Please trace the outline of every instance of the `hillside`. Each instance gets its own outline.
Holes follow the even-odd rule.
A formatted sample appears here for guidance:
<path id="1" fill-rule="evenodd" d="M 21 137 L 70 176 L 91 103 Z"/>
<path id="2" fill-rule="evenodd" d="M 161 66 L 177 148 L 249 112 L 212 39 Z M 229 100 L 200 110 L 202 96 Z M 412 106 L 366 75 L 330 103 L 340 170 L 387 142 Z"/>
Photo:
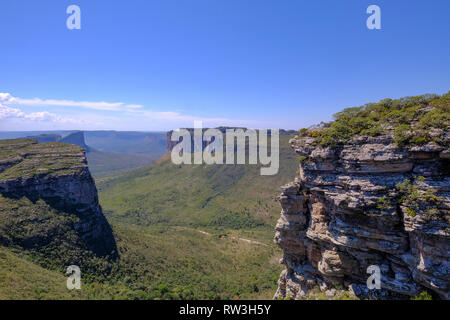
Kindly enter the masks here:
<path id="1" fill-rule="evenodd" d="M 108 131 L 86 131 L 85 135 L 87 143 L 92 150 L 87 155 L 89 166 L 93 176 L 97 178 L 116 175 L 125 172 L 138 168 L 146 166 L 162 157 L 165 152 L 165 133 L 155 132 L 130 132 Z"/>
<path id="2" fill-rule="evenodd" d="M 165 154 L 166 138 L 166 134 L 163 132 L 148 132 L 104 131 L 85 131 L 86 142 L 90 146 L 98 150 L 98 151 L 132 155 L 151 156 L 156 160 Z"/>
<path id="3" fill-rule="evenodd" d="M 94 178 L 99 178 L 116 175 L 124 172 L 131 171 L 140 167 L 144 167 L 157 160 L 156 156 L 134 155 L 99 151 L 90 147 L 90 152 L 86 155 L 90 170 Z"/>
<path id="4" fill-rule="evenodd" d="M 275 199 L 277 185 L 289 179 L 296 170 L 296 159 L 295 155 L 288 146 L 288 141 L 291 136 L 280 136 L 280 170 L 278 174 L 273 176 L 261 176 L 257 165 L 173 165 L 168 154 L 156 163 L 147 167 L 139 169 L 131 173 L 112 178 L 101 179 L 96 181 L 102 206 L 111 216 L 143 225 L 154 224 L 240 229 L 268 227 L 274 224 L 278 211 L 278 204 Z"/>
<path id="5" fill-rule="evenodd" d="M 47 177 L 53 184 L 64 183 L 67 176 L 74 180 L 87 167 L 81 148 L 69 144 L 49 143 L 38 144 L 30 140 L 16 140 L 2 141 L 4 148 L 3 159 L 5 181 L 16 181 L 18 177 L 29 178 L 23 185 L 41 185 L 39 196 L 20 197 L 19 189 L 8 182 L 8 190 L 2 189 L 0 213 L 1 256 L 2 271 L 0 277 L 5 278 L 6 287 L 1 293 L 8 297 L 39 298 L 66 298 L 70 296 L 64 289 L 64 266 L 73 261 L 81 264 L 84 273 L 82 293 L 75 293 L 74 298 L 103 299 L 177 299 L 271 298 L 276 287 L 276 278 L 281 270 L 278 262 L 281 256 L 271 239 L 273 224 L 278 211 L 274 196 L 278 185 L 284 183 L 295 171 L 295 159 L 288 147 L 288 136 L 282 138 L 281 170 L 278 176 L 262 177 L 257 167 L 247 166 L 177 167 L 165 158 L 147 167 L 112 178 L 99 179 L 98 187 L 102 189 L 102 197 L 119 200 L 120 208 L 130 201 L 135 205 L 124 211 L 113 209 L 114 201 L 100 200 L 117 244 L 118 258 L 113 261 L 100 257 L 96 258 L 83 251 L 85 246 L 77 241 L 77 234 L 71 231 L 70 219 L 78 219 L 42 195 L 62 195 L 66 187 L 50 191 Z M 23 275 L 29 271 L 43 270 L 40 277 Z M 173 196 L 177 190 L 189 193 L 179 198 Z M 169 191 L 169 195 L 155 194 L 156 190 Z M 95 200 L 95 190 L 93 189 L 83 195 L 93 195 Z M 171 206 L 164 205 L 170 198 L 174 200 Z M 54 280 L 40 283 L 41 279 L 53 278 Z M 199 200 L 187 205 L 196 195 Z M 25 293 L 26 288 L 33 288 L 34 292 Z M 149 190 L 153 197 L 144 199 Z M 31 246 L 38 239 L 39 247 Z M 19 263 L 23 264 L 21 268 L 13 268 Z M 154 210 L 158 205 L 162 210 Z"/>
<path id="6" fill-rule="evenodd" d="M 63 273 L 46 269 L 33 262 L 26 258 L 22 257 L 20 253 L 11 250 L 0 246 L 0 284 L 0 300 L 31 300 L 78 299 L 82 299 L 86 297 L 80 291 L 68 291 L 66 287 L 66 278 Z"/>
<path id="7" fill-rule="evenodd" d="M 168 155 L 151 165 L 113 178 L 98 179 L 96 183 L 99 190 L 100 202 L 116 234 L 119 250 L 124 253 L 122 260 L 127 260 L 126 256 L 138 256 L 140 261 L 138 274 L 154 274 L 158 282 L 172 288 L 187 288 L 196 294 L 192 296 L 199 298 L 225 297 L 255 298 L 262 297 L 271 298 L 276 285 L 275 278 L 281 269 L 278 263 L 280 254 L 272 242 L 274 225 L 280 209 L 276 198 L 278 186 L 286 182 L 294 175 L 297 168 L 296 157 L 289 147 L 288 140 L 293 136 L 280 136 L 280 172 L 274 176 L 260 176 L 259 166 L 241 165 L 186 165 L 178 166 L 171 163 Z"/>

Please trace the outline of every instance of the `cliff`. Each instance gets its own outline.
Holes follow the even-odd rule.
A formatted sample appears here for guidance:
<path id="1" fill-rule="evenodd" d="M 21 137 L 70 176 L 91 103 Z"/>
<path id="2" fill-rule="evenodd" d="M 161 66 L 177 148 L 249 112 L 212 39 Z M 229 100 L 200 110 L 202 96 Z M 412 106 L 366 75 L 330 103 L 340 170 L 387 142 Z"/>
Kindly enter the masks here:
<path id="1" fill-rule="evenodd" d="M 85 152 L 81 147 L 70 144 L 56 142 L 38 143 L 34 140 L 18 139 L 16 140 L 0 140 L 0 243 L 7 246 L 14 246 L 40 253 L 47 260 L 51 260 L 59 265 L 69 263 L 73 264 L 82 263 L 87 256 L 116 257 L 117 251 L 111 229 L 105 218 L 99 205 L 96 187 L 88 169 Z"/>
<path id="2" fill-rule="evenodd" d="M 280 199 L 282 211 L 276 227 L 275 241 L 284 252 L 281 262 L 287 268 L 281 273 L 275 298 L 284 297 L 299 299 L 307 295 L 309 290 L 316 287 L 331 296 L 338 288 L 349 289 L 351 293 L 361 298 L 408 298 L 426 290 L 436 297 L 450 299 L 450 208 L 449 141 L 449 103 L 435 107 L 439 97 L 428 97 L 415 107 L 418 117 L 408 120 L 414 133 L 423 129 L 421 120 L 431 112 L 443 112 L 435 125 L 418 134 L 429 138 L 422 140 L 399 141 L 397 128 L 403 125 L 390 115 L 407 107 L 392 102 L 382 103 L 387 121 L 374 120 L 374 125 L 382 125 L 385 134 L 355 134 L 351 136 L 340 136 L 335 133 L 329 134 L 345 119 L 347 126 L 342 125 L 343 130 L 351 130 L 356 116 L 338 114 L 336 122 L 310 130 L 302 130 L 298 136 L 290 141 L 291 146 L 299 155 L 300 167 L 295 181 L 283 187 Z M 366 283 L 369 276 L 366 269 L 372 265 L 379 266 L 381 271 L 381 290 L 368 289 Z M 374 114 L 372 105 L 358 110 L 358 124 Z M 337 140 L 332 143 L 324 138 L 331 137 Z"/>
<path id="3" fill-rule="evenodd" d="M 79 131 L 70 134 L 60 139 L 59 142 L 73 144 L 82 147 L 86 152 L 90 152 L 90 148 L 86 145 L 85 140 L 84 132 L 83 131 Z"/>

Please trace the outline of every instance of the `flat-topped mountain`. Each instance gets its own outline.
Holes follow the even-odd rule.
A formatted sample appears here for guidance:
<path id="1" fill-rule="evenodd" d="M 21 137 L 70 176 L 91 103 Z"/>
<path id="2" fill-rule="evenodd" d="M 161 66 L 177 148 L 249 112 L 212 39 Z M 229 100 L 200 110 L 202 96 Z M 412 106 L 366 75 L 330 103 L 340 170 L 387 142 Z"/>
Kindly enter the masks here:
<path id="1" fill-rule="evenodd" d="M 161 132 L 130 132 L 108 131 L 46 131 L 41 132 L 0 132 L 0 139 L 12 139 L 16 138 L 23 139 L 32 139 L 42 143 L 47 142 L 60 142 L 73 144 L 81 147 L 85 149 L 90 171 L 95 178 L 113 175 L 148 165 L 163 156 L 165 151 L 165 142 L 166 134 Z"/>
<path id="2" fill-rule="evenodd" d="M 68 143 L 76 145 L 81 147 L 85 149 L 86 153 L 90 151 L 90 148 L 86 145 L 85 140 L 85 136 L 83 131 L 79 131 L 71 133 L 63 137 L 62 135 L 56 134 L 49 134 L 47 133 L 41 134 L 34 136 L 28 136 L 23 139 L 29 139 L 36 140 L 41 143 L 46 142 L 57 142 Z"/>
<path id="3" fill-rule="evenodd" d="M 22 248 L 33 252 L 49 263 L 59 266 L 70 264 L 82 265 L 88 257 L 116 257 L 117 253 L 111 229 L 105 218 L 99 205 L 96 187 L 88 169 L 85 152 L 81 147 L 71 144 L 55 142 L 39 143 L 35 140 L 17 139 L 17 140 L 0 140 L 0 243 L 3 245 Z"/>

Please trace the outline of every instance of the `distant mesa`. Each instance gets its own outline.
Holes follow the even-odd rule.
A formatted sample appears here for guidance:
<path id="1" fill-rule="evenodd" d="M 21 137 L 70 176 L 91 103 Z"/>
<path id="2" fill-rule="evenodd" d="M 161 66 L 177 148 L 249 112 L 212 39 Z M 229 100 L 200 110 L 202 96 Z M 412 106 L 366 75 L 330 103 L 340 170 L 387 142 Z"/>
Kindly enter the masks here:
<path id="1" fill-rule="evenodd" d="M 40 134 L 42 135 L 32 136 L 28 136 L 24 138 L 27 139 L 31 139 L 36 140 L 41 143 L 52 142 L 56 142 L 62 139 L 62 136 L 57 134 Z"/>
<path id="2" fill-rule="evenodd" d="M 86 145 L 85 141 L 84 132 L 80 131 L 68 135 L 60 140 L 59 142 L 72 144 L 77 145 L 85 149 L 86 153 L 90 151 L 88 146 Z"/>
<path id="3" fill-rule="evenodd" d="M 82 131 L 78 131 L 76 132 L 70 133 L 69 135 L 65 136 L 64 137 L 58 134 L 42 134 L 35 136 L 28 136 L 24 138 L 28 139 L 32 139 L 36 140 L 41 143 L 50 142 L 57 142 L 68 143 L 76 145 L 81 147 L 85 149 L 86 153 L 91 151 L 89 146 L 85 143 L 85 139 L 84 132 Z"/>
<path id="4" fill-rule="evenodd" d="M 166 151 L 170 153 L 175 146 L 176 145 L 183 140 L 182 139 L 181 137 L 178 141 L 172 141 L 172 135 L 174 131 L 172 130 L 167 132 L 166 137 L 167 137 L 166 144 Z M 232 129 L 236 130 L 241 129 L 246 130 L 249 128 L 241 127 L 229 127 L 221 126 L 214 129 L 218 129 L 222 134 L 225 134 L 227 129 Z M 279 132 L 280 135 L 296 135 L 298 131 L 294 130 L 290 130 L 280 129 Z M 181 128 L 189 131 L 191 135 L 192 144 L 193 146 L 193 136 L 194 128 Z M 209 143 L 203 141 L 203 145 L 202 148 L 204 149 Z M 209 129 L 210 128 L 202 128 L 203 132 Z M 270 130 L 268 130 L 268 134 L 270 135 Z"/>

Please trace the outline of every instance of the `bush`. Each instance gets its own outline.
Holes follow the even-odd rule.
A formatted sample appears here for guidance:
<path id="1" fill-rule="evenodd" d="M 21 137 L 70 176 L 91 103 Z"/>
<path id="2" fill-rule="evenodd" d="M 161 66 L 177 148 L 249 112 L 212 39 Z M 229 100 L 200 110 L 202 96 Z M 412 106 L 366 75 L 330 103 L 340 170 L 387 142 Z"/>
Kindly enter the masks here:
<path id="1" fill-rule="evenodd" d="M 414 217 L 416 216 L 416 212 L 415 210 L 411 208 L 407 208 L 406 210 L 406 214 L 409 216 Z"/>
<path id="2" fill-rule="evenodd" d="M 400 98 L 395 100 L 389 99 L 384 99 L 377 103 L 370 103 L 363 106 L 348 108 L 334 115 L 335 121 L 327 126 L 323 126 L 318 130 L 301 129 L 299 132 L 300 136 L 317 136 L 316 143 L 322 146 L 334 146 L 346 143 L 356 135 L 375 136 L 393 133 L 396 144 L 400 147 L 408 145 L 422 145 L 432 141 L 438 143 L 442 143 L 441 138 L 432 138 L 429 133 L 431 129 L 440 129 L 445 131 L 450 124 L 450 92 L 440 97 L 441 96 L 429 94 L 420 96 Z"/>
<path id="3" fill-rule="evenodd" d="M 389 210 L 387 209 L 391 208 L 391 204 L 387 197 L 383 196 L 384 197 L 380 197 L 377 201 L 377 208 L 380 210 Z"/>
<path id="4" fill-rule="evenodd" d="M 411 137 L 411 130 L 412 130 L 410 125 L 401 125 L 395 129 L 394 132 L 394 140 L 397 146 L 401 147 L 405 145 L 409 142 L 409 140 Z"/>
<path id="5" fill-rule="evenodd" d="M 432 296 L 427 292 L 426 291 L 422 291 L 419 295 L 416 296 L 411 298 L 411 300 L 432 300 Z"/>

